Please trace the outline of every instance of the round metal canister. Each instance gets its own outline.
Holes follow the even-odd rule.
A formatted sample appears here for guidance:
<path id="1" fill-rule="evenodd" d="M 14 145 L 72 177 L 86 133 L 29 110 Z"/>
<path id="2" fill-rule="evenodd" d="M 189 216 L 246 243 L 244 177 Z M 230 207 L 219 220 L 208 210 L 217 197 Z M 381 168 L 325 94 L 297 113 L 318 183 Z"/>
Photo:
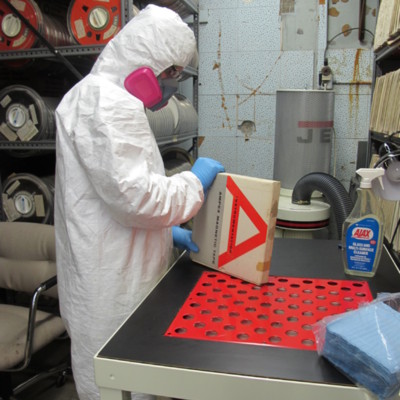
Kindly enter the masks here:
<path id="1" fill-rule="evenodd" d="M 16 221 L 41 223 L 46 224 L 53 224 L 54 220 L 54 176 L 41 177 L 28 173 L 17 173 L 9 176 L 3 183 L 2 200 L 3 210 L 6 216 L 6 220 L 11 222 Z"/>
<path id="2" fill-rule="evenodd" d="M 27 142 L 31 140 L 47 140 L 55 138 L 55 109 L 59 101 L 57 98 L 46 98 L 42 97 L 33 89 L 24 85 L 11 85 L 0 90 L 0 141 L 22 141 Z"/>
<path id="3" fill-rule="evenodd" d="M 66 26 L 61 23 L 59 19 L 43 13 L 37 4 L 34 0 L 18 0 L 11 3 L 15 8 L 46 40 L 54 46 L 65 46 L 73 44 L 73 39 L 69 34 Z M 35 33 L 18 18 L 5 2 L 0 2 L 0 50 L 3 51 L 26 49 L 43 46 Z"/>
<path id="4" fill-rule="evenodd" d="M 69 7 L 67 21 L 69 31 L 71 35 L 78 44 L 85 45 L 100 45 L 108 43 L 121 29 L 121 17 L 122 13 L 120 0 L 71 0 Z"/>
<path id="5" fill-rule="evenodd" d="M 274 179 L 281 181 L 281 188 L 292 189 L 300 178 L 311 172 L 330 172 L 330 167 L 333 133 L 334 107 L 334 92 L 317 90 L 278 90 L 276 94 L 276 119 L 274 165 Z"/>

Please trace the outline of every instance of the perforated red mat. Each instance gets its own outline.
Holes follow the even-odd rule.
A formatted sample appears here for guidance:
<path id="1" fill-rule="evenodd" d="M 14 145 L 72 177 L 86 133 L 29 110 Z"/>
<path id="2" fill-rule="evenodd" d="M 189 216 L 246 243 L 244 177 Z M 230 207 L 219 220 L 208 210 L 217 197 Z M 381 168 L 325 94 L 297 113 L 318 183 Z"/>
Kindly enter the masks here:
<path id="1" fill-rule="evenodd" d="M 214 272 L 204 272 L 166 332 L 165 336 L 202 340 L 255 344 L 300 349 L 315 350 L 315 338 L 310 326 L 326 316 L 340 313 L 357 308 L 360 303 L 371 301 L 372 296 L 366 281 L 314 279 L 270 276 L 268 283 L 259 287 L 222 273 Z"/>

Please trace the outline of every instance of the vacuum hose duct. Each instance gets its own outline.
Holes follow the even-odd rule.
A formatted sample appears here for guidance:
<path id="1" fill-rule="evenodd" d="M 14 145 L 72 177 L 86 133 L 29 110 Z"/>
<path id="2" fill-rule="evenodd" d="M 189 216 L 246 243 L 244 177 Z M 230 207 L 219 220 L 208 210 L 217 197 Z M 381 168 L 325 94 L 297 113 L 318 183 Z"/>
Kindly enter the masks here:
<path id="1" fill-rule="evenodd" d="M 326 198 L 333 210 L 336 221 L 338 237 L 340 240 L 342 233 L 342 226 L 345 220 L 353 208 L 354 205 L 348 193 L 341 183 L 337 179 L 330 175 L 325 173 L 316 172 L 314 173 L 309 173 L 297 181 L 292 193 L 292 203 L 300 205 L 310 205 L 312 193 L 316 190 L 320 191 Z"/>

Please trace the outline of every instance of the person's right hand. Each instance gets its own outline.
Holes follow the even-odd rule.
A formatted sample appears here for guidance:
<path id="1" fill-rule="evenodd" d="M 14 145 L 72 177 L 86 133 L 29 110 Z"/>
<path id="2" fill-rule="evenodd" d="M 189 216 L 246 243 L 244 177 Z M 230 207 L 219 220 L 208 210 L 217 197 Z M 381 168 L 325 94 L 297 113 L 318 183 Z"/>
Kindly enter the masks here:
<path id="1" fill-rule="evenodd" d="M 226 170 L 223 165 L 217 161 L 213 159 L 209 158 L 199 157 L 195 162 L 192 168 L 191 167 L 191 172 L 196 175 L 202 184 L 204 193 L 206 193 L 213 182 L 217 174 Z"/>

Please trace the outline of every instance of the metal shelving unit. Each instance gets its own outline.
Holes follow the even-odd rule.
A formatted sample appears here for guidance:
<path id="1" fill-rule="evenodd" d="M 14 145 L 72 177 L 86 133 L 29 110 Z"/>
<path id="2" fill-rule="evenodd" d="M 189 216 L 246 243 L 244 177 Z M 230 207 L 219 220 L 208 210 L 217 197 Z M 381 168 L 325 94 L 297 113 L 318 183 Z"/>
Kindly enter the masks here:
<path id="1" fill-rule="evenodd" d="M 390 41 L 390 45 L 385 46 L 375 53 L 374 58 L 374 66 L 373 77 L 372 92 L 373 94 L 376 79 L 381 76 L 387 73 L 400 68 L 400 36 Z M 370 159 L 374 153 L 378 153 L 380 146 L 385 142 L 390 142 L 396 145 L 400 148 L 400 133 L 387 134 L 378 132 L 370 131 L 369 134 L 369 144 L 368 159 Z M 397 266 L 400 266 L 400 252 L 394 248 L 393 239 L 400 234 L 396 228 L 395 233 L 392 238 L 384 237 L 385 245 Z"/>
<path id="2" fill-rule="evenodd" d="M 193 133 L 188 133 L 181 135 L 173 135 L 168 137 L 162 138 L 157 139 L 157 143 L 159 146 L 171 144 L 176 144 L 184 142 L 188 140 L 193 139 L 197 137 L 197 132 L 191 132 Z"/>
<path id="3" fill-rule="evenodd" d="M 0 148 L 4 150 L 55 150 L 55 141 L 53 140 L 43 140 L 39 141 L 19 142 L 0 142 Z"/>
<path id="4" fill-rule="evenodd" d="M 0 60 L 11 60 L 31 58 L 48 58 L 57 57 L 54 53 L 49 50 L 45 48 L 34 48 L 27 50 L 3 51 L 2 53 L 0 50 Z M 75 46 L 71 46 L 59 47 L 55 48 L 57 52 L 63 56 L 95 55 L 100 53 L 105 46 L 106 45 L 92 46 L 81 46 L 77 45 Z"/>
<path id="5" fill-rule="evenodd" d="M 75 77 L 79 81 L 84 75 L 76 69 L 75 65 L 78 59 L 83 60 L 87 55 L 89 60 L 89 65 L 93 65 L 93 60 L 90 60 L 90 56 L 97 55 L 101 53 L 105 45 L 76 45 L 57 47 L 53 47 L 32 25 L 11 5 L 9 0 L 0 0 L 2 2 L 6 3 L 9 7 L 25 24 L 37 36 L 43 47 L 37 47 L 24 50 L 0 51 L 0 63 L 18 60 L 49 60 L 53 62 L 65 65 Z M 4 140 L 0 140 L 0 152 L 15 151 L 37 151 L 39 154 L 49 152 L 55 152 L 56 148 L 55 140 L 47 140 L 23 142 L 17 141 L 12 142 Z M 191 150 L 195 158 L 197 158 L 197 145 L 198 131 L 177 135 L 172 135 L 156 139 L 159 146 L 168 145 L 175 145 L 191 139 L 193 143 Z M 184 7 L 186 13 L 192 14 L 193 19 L 192 28 L 197 39 L 199 30 L 198 8 L 193 0 L 179 0 L 179 4 Z M 185 79 L 193 78 L 193 105 L 197 112 L 198 106 L 198 77 L 197 70 L 191 67 L 184 68 Z M 121 22 L 122 28 L 133 16 L 133 12 L 132 1 L 126 0 L 121 0 Z M 158 3 L 155 1 L 149 1 L 137 1 L 143 6 L 152 3 Z M 0 219 L 4 219 L 4 214 L 0 197 Z M 0 191 L 2 194 L 2 168 L 0 164 Z M 16 158 L 15 162 L 20 161 Z"/>
<path id="6" fill-rule="evenodd" d="M 400 36 L 389 45 L 384 47 L 374 54 L 374 64 L 372 88 L 372 94 L 375 86 L 375 82 L 378 77 L 396 69 L 400 68 Z M 369 134 L 369 150 L 368 159 L 370 159 L 375 149 L 377 151 L 379 147 L 383 142 L 390 141 L 400 146 L 400 137 L 398 134 L 392 135 L 371 131 Z"/>

